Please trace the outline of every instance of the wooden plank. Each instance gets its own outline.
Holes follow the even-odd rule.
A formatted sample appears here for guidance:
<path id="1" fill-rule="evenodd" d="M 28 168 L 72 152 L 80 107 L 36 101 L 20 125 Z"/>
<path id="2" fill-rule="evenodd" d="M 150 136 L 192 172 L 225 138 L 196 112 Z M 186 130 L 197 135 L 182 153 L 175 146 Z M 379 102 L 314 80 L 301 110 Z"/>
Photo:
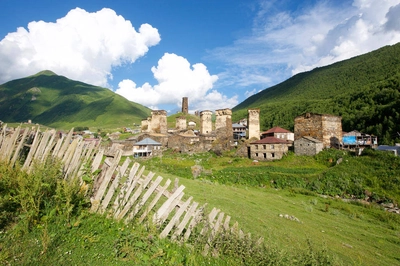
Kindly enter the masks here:
<path id="1" fill-rule="evenodd" d="M 12 135 L 8 142 L 8 145 L 5 146 L 5 150 L 1 152 L 3 153 L 3 157 L 2 159 L 8 163 L 10 160 L 14 150 L 15 144 L 20 133 L 21 128 L 19 125 Z M 0 155 L 0 160 L 1 158 L 1 153 Z"/>
<path id="2" fill-rule="evenodd" d="M 202 208 L 197 209 L 184 235 L 183 241 L 185 241 L 186 242 L 190 236 L 193 229 L 201 220 L 202 222 L 205 206 L 206 208 L 207 203 L 200 207 Z"/>
<path id="3" fill-rule="evenodd" d="M 229 229 L 229 224 L 231 217 L 228 215 L 227 215 L 223 226 L 224 230 L 228 232 L 230 228 Z"/>
<path id="4" fill-rule="evenodd" d="M 160 225 L 164 223 L 169 216 L 176 207 L 181 204 L 181 200 L 184 195 L 184 194 L 182 191 L 172 202 L 168 207 L 167 209 L 161 217 L 159 217 L 159 221 L 158 219 Z"/>
<path id="5" fill-rule="evenodd" d="M 124 184 L 123 184 L 119 194 L 116 198 L 113 205 L 114 213 L 114 217 L 116 218 L 119 213 L 126 202 L 127 201 L 124 202 L 125 195 L 126 195 L 129 188 L 131 186 L 137 172 L 140 166 L 136 161 L 133 166 L 131 168 L 127 179 Z"/>
<path id="6" fill-rule="evenodd" d="M 151 210 L 152 210 L 158 201 L 170 185 L 171 181 L 169 178 L 164 185 L 164 186 L 160 188 L 158 187 L 156 188 L 157 194 L 150 204 L 146 209 L 142 215 L 139 219 L 139 223 L 143 222 L 143 221 Z"/>
<path id="7" fill-rule="evenodd" d="M 108 185 L 116 168 L 117 167 L 122 155 L 122 150 L 117 150 L 116 155 L 114 158 L 113 164 L 107 170 L 104 176 L 104 179 L 100 185 L 99 189 L 94 197 L 94 201 L 100 203 L 100 202 L 104 195 Z M 99 206 L 100 205 L 94 206 L 96 205 L 92 205 L 91 211 L 96 213 Z"/>
<path id="8" fill-rule="evenodd" d="M 50 136 L 48 130 L 45 130 L 45 131 L 42 135 L 40 142 L 38 145 L 38 147 L 34 155 L 34 161 L 41 161 L 43 154 L 44 151 Z"/>
<path id="9" fill-rule="evenodd" d="M 144 182 L 141 183 L 132 196 L 125 205 L 122 211 L 118 214 L 117 219 L 121 219 L 125 216 L 142 193 L 145 188 L 150 182 L 152 178 L 153 178 L 155 174 L 151 172 L 150 172 L 144 181 Z"/>
<path id="10" fill-rule="evenodd" d="M 117 188 L 119 184 L 119 182 L 122 176 L 124 175 L 127 168 L 130 163 L 130 159 L 128 158 L 123 164 L 119 172 L 113 181 L 109 189 L 107 194 L 101 203 L 101 205 L 99 211 L 100 213 L 104 213 L 109 204 L 109 203 Z"/>
<path id="11" fill-rule="evenodd" d="M 123 201 L 126 202 L 127 202 L 130 196 L 130 195 L 138 182 L 143 173 L 145 169 L 145 166 L 142 166 L 142 167 L 139 171 L 135 176 L 135 177 L 132 182 L 129 186 L 127 190 Z"/>
<path id="12" fill-rule="evenodd" d="M 61 159 L 64 165 L 68 165 L 72 159 L 73 156 L 76 148 L 79 142 L 79 139 L 74 139 L 68 147 L 62 158 L 61 156 Z"/>
<path id="13" fill-rule="evenodd" d="M 52 130 L 50 134 L 51 134 L 51 137 L 44 151 L 43 156 L 41 161 L 43 162 L 43 161 L 47 159 L 50 153 L 50 152 L 54 146 L 55 144 L 54 139 L 55 141 L 56 133 L 58 133 L 54 130 Z"/>
<path id="14" fill-rule="evenodd" d="M 71 177 L 71 178 L 75 177 L 75 175 L 82 163 L 82 159 L 83 141 L 79 140 L 77 145 L 75 149 L 75 151 L 73 151 L 72 158 L 68 165 L 67 164 L 66 176 L 63 178 L 67 178 Z"/>
<path id="15" fill-rule="evenodd" d="M 160 238 L 165 238 L 169 234 L 173 227 L 174 226 L 179 222 L 179 219 L 184 212 L 185 211 L 186 211 L 193 198 L 194 197 L 189 197 L 189 198 L 179 209 L 171 219 L 170 221 L 161 233 L 160 236 Z"/>
<path id="16" fill-rule="evenodd" d="M 159 185 L 163 179 L 161 176 L 158 176 L 156 180 L 153 182 L 151 182 L 151 186 L 150 187 L 143 196 L 139 202 L 139 203 L 135 205 L 134 209 L 130 214 L 126 220 L 126 222 L 128 222 L 133 219 L 133 218 L 145 204 L 150 197 L 154 192 Z"/>
<path id="17" fill-rule="evenodd" d="M 157 224 L 158 224 L 161 219 L 165 216 L 165 212 L 167 211 L 171 204 L 175 199 L 175 198 L 179 196 L 181 192 L 185 189 L 185 186 L 182 185 L 177 189 L 175 191 L 164 203 L 154 215 L 153 218 L 153 222 Z"/>
<path id="18" fill-rule="evenodd" d="M 64 141 L 61 147 L 56 156 L 61 159 L 62 158 L 64 157 L 64 154 L 70 144 L 72 138 L 73 132 L 73 127 L 69 132 Z"/>
<path id="19" fill-rule="evenodd" d="M 17 148 L 14 153 L 13 157 L 11 161 L 11 166 L 14 166 L 19 156 L 20 150 L 21 150 L 27 136 L 30 131 L 28 128 L 26 128 L 17 147 Z"/>
<path id="20" fill-rule="evenodd" d="M 35 153 L 37 146 L 39 142 L 39 127 L 38 127 L 35 134 L 32 145 L 29 152 L 27 157 L 22 168 L 22 169 L 27 171 L 30 172 L 30 167 L 29 169 L 33 156 L 34 152 Z"/>
<path id="21" fill-rule="evenodd" d="M 55 146 L 53 151 L 52 153 L 52 157 L 55 158 L 59 156 L 57 156 L 65 138 L 65 137 L 63 134 L 61 138 L 57 140 L 56 146 Z"/>
<path id="22" fill-rule="evenodd" d="M 208 220 L 204 227 L 203 228 L 201 232 L 202 235 L 205 235 L 209 229 L 213 227 L 214 223 L 213 223 L 215 218 L 220 211 L 221 210 L 217 209 L 214 207 L 208 216 Z"/>
<path id="23" fill-rule="evenodd" d="M 191 217 L 192 217 L 196 210 L 198 206 L 198 204 L 197 202 L 193 202 L 193 203 L 189 209 L 186 213 L 184 217 L 173 234 L 171 238 L 171 240 L 175 240 L 183 231 L 183 230 L 188 223 Z"/>
<path id="24" fill-rule="evenodd" d="M 99 149 L 101 150 L 98 150 L 92 163 L 91 169 L 92 173 L 97 170 L 98 170 L 101 163 L 102 158 L 104 154 L 104 149 Z"/>

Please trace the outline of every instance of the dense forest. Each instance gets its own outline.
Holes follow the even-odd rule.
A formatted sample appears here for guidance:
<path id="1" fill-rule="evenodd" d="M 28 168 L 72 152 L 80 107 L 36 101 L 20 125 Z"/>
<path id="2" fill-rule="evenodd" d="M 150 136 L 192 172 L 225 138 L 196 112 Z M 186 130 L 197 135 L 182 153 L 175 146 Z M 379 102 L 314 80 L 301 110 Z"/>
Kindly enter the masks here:
<path id="1" fill-rule="evenodd" d="M 244 101 L 233 109 L 233 121 L 246 117 L 248 108 L 260 108 L 260 121 L 262 129 L 267 129 L 277 125 L 293 131 L 295 117 L 306 112 L 323 113 L 341 116 L 343 129 L 346 132 L 356 130 L 377 136 L 380 144 L 392 144 L 400 142 L 400 55 L 400 43 L 392 46 L 387 46 L 367 54 L 333 64 L 329 66 L 318 68 L 308 72 L 298 74 L 287 80 L 273 87 L 266 89 Z"/>

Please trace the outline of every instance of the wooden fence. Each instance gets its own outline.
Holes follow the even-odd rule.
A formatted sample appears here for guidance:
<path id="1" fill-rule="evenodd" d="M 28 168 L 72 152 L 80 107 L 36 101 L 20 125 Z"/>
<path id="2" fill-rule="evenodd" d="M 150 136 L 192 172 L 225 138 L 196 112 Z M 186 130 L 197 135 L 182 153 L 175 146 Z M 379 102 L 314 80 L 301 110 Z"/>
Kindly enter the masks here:
<path id="1" fill-rule="evenodd" d="M 184 191 L 185 187 L 179 184 L 177 178 L 174 183 L 169 179 L 164 182 L 161 176 L 155 177 L 154 173 L 145 171 L 145 167 L 127 157 L 121 164 L 122 150 L 117 150 L 113 157 L 108 157 L 104 160 L 104 149 L 94 142 L 86 142 L 81 138 L 73 138 L 73 129 L 66 135 L 58 136 L 54 130 L 48 130 L 41 132 L 39 128 L 27 129 L 18 128 L 12 131 L 7 131 L 5 125 L 0 131 L 0 161 L 13 165 L 18 161 L 22 164 L 25 171 L 31 171 L 35 162 L 43 162 L 49 158 L 56 158 L 61 160 L 65 179 L 82 178 L 83 174 L 91 176 L 93 183 L 93 190 L 91 194 L 91 212 L 96 212 L 128 223 L 135 218 L 141 223 L 147 218 L 159 228 L 161 238 L 169 237 L 171 240 L 183 242 L 187 241 L 195 228 L 202 234 L 208 236 L 210 241 L 220 232 L 225 231 L 234 232 L 240 237 L 245 236 L 239 228 L 237 222 L 231 227 L 230 217 L 214 207 L 207 216 L 205 212 L 205 205 L 201 206 L 190 197 L 185 197 Z M 208 252 L 208 245 L 205 245 L 205 252 Z"/>

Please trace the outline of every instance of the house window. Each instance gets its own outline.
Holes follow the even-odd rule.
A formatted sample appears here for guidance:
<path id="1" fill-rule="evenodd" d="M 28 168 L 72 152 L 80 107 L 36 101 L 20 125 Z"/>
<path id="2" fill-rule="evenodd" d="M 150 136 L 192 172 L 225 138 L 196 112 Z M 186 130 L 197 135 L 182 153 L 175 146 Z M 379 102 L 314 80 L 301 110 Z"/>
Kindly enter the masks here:
<path id="1" fill-rule="evenodd" d="M 265 153 L 263 153 L 264 159 L 268 158 L 267 157 L 267 154 Z"/>
<path id="2" fill-rule="evenodd" d="M 255 145 L 255 149 L 258 149 L 258 145 Z"/>
<path id="3" fill-rule="evenodd" d="M 255 156 L 258 157 L 258 153 L 255 153 Z"/>
<path id="4" fill-rule="evenodd" d="M 275 156 L 275 154 L 273 153 L 271 153 L 272 158 L 276 157 Z"/>
<path id="5" fill-rule="evenodd" d="M 266 149 L 266 145 L 263 145 L 263 149 L 265 150 Z"/>
<path id="6" fill-rule="evenodd" d="M 274 149 L 274 145 L 271 145 L 270 148 L 273 149 Z"/>

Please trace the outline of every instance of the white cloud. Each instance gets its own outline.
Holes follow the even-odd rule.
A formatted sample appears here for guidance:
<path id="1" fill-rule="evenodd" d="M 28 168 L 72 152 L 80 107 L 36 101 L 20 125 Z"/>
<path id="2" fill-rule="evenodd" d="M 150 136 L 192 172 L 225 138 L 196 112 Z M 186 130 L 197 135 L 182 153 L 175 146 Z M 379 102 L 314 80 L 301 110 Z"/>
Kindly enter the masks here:
<path id="1" fill-rule="evenodd" d="M 219 83 L 226 84 L 233 80 L 240 86 L 246 88 L 258 86 L 263 89 L 283 81 L 294 74 L 350 58 L 379 48 L 385 45 L 390 45 L 400 42 L 400 0 L 374 0 L 336 1 L 318 1 L 313 5 L 302 4 L 297 10 L 285 10 L 286 6 L 285 1 L 270 1 L 262 0 L 255 17 L 251 34 L 235 41 L 231 46 L 217 48 L 211 51 L 208 57 L 209 60 L 216 60 L 226 65 Z M 242 75 L 242 73 L 253 73 L 253 75 Z"/>
<path id="2" fill-rule="evenodd" d="M 10 33 L 0 41 L 0 83 L 13 79 L 33 74 L 45 69 L 52 70 L 58 74 L 67 76 L 70 78 L 101 86 L 107 86 L 107 80 L 112 77 L 112 68 L 127 63 L 131 63 L 146 54 L 150 47 L 156 45 L 160 42 L 160 36 L 157 29 L 148 24 L 142 24 L 137 32 L 131 22 L 116 14 L 113 10 L 105 8 L 97 12 L 91 13 L 79 8 L 75 8 L 64 17 L 59 19 L 55 22 L 34 21 L 29 23 L 27 29 L 20 27 L 16 32 Z"/>
<path id="3" fill-rule="evenodd" d="M 151 70 L 158 84 L 153 86 L 147 83 L 139 87 L 131 80 L 125 80 L 119 83 L 117 93 L 132 101 L 148 106 L 154 107 L 165 104 L 174 104 L 179 107 L 182 101 L 182 97 L 189 97 L 190 109 L 197 110 L 203 110 L 208 109 L 213 110 L 221 108 L 230 108 L 238 104 L 237 97 L 230 98 L 212 89 L 219 76 L 214 75 L 210 75 L 205 65 L 200 62 L 191 66 L 187 59 L 175 54 L 165 53 L 158 63 L 157 67 L 152 67 Z"/>

